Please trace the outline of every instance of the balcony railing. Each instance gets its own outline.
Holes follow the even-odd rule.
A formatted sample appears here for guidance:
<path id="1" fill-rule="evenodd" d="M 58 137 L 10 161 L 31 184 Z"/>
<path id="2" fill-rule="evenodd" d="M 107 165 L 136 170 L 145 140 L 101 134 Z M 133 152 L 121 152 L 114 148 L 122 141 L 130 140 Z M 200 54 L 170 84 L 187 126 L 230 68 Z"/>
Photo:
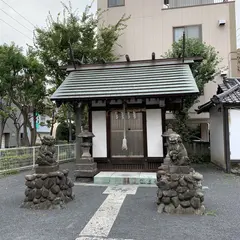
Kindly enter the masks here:
<path id="1" fill-rule="evenodd" d="M 207 5 L 210 4 L 226 3 L 234 1 L 235 0 L 164 0 L 164 8 L 177 8 L 193 6 Z"/>

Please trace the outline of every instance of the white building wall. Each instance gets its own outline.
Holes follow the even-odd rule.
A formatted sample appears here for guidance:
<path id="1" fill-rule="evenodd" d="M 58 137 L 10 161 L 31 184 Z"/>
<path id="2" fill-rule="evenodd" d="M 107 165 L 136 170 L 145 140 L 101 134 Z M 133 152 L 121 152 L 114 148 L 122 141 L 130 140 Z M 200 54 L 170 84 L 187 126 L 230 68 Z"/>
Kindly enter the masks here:
<path id="1" fill-rule="evenodd" d="M 211 157 L 211 161 L 215 164 L 225 169 L 226 169 L 225 155 L 224 146 L 224 132 L 223 123 L 224 125 L 223 118 L 223 112 L 222 108 L 221 110 L 217 107 L 211 109 L 210 114 L 210 141 Z"/>
<path id="2" fill-rule="evenodd" d="M 240 109 L 229 109 L 229 120 L 228 118 L 229 124 L 229 130 L 230 148 L 230 160 L 233 161 L 240 160 L 240 154 L 239 141 L 240 123 L 239 125 L 240 113 Z"/>
<path id="3" fill-rule="evenodd" d="M 163 157 L 163 148 L 162 129 L 162 113 L 161 109 L 148 109 L 146 110 L 147 124 L 147 139 L 148 153 L 148 157 Z"/>
<path id="4" fill-rule="evenodd" d="M 93 157 L 98 158 L 102 158 L 107 157 L 107 138 L 106 119 L 106 111 L 93 111 L 92 114 L 92 131 L 95 136 L 93 139 Z"/>

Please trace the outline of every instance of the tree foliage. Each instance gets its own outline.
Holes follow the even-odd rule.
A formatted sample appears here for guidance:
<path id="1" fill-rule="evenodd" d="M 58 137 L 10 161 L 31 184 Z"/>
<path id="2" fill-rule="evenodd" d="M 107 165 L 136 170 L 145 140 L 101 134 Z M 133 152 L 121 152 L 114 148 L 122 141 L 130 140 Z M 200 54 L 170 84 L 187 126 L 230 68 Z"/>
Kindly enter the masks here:
<path id="1" fill-rule="evenodd" d="M 205 84 L 209 82 L 214 80 L 214 78 L 219 72 L 218 66 L 221 60 L 218 55 L 218 53 L 215 48 L 200 41 L 196 39 L 186 39 L 185 44 L 185 57 L 202 57 L 203 60 L 200 62 L 195 62 L 190 66 L 197 85 L 200 93 L 203 93 Z M 187 97 L 183 100 L 183 109 L 175 112 L 175 128 L 182 136 L 185 141 L 189 141 L 190 134 L 191 130 L 187 124 L 189 110 L 197 100 L 200 94 L 196 95 L 192 95 Z M 165 57 L 175 58 L 179 58 L 183 53 L 183 38 L 177 42 L 173 42 L 172 49 L 168 51 L 165 55 Z"/>
<path id="2" fill-rule="evenodd" d="M 60 123 L 57 128 L 56 131 L 56 139 L 61 141 L 69 141 L 69 124 L 68 124 L 64 122 L 65 123 Z M 75 126 L 72 124 L 73 133 L 72 140 L 75 140 Z"/>
<path id="3" fill-rule="evenodd" d="M 69 50 L 71 44 L 74 54 L 74 58 L 83 64 L 94 63 L 100 63 L 104 61 L 112 61 L 118 58 L 114 53 L 114 47 L 120 35 L 127 25 L 125 23 L 127 19 L 124 15 L 115 25 L 104 26 L 106 25 L 99 25 L 103 11 L 99 11 L 95 14 L 90 13 L 91 6 L 87 6 L 84 12 L 80 15 L 77 11 L 73 11 L 70 3 L 69 6 L 63 4 L 63 9 L 62 13 L 59 13 L 56 20 L 54 20 L 53 16 L 49 15 L 47 20 L 48 26 L 45 28 L 37 28 L 35 35 L 35 46 L 38 54 L 41 60 L 44 64 L 46 68 L 48 76 L 52 77 L 52 82 L 54 86 L 59 86 L 65 78 L 66 74 L 61 67 L 68 65 L 70 60 L 70 55 Z"/>
<path id="4" fill-rule="evenodd" d="M 22 49 L 12 43 L 9 47 L 7 44 L 0 46 L 0 89 L 1 95 L 7 97 L 11 103 L 12 110 L 7 110 L 5 107 L 5 113 L 7 113 L 9 117 L 13 117 L 15 120 L 19 118 L 15 114 L 16 112 L 14 108 L 18 109 L 22 115 L 23 121 L 23 125 L 25 140 L 25 145 L 34 145 L 36 140 L 36 125 L 34 121 L 33 115 L 37 110 L 40 114 L 44 109 L 44 105 L 43 101 L 46 95 L 46 81 L 44 67 L 38 60 L 36 54 L 30 48 L 26 56 L 22 53 Z M 30 140 L 28 137 L 28 129 L 31 134 Z"/>

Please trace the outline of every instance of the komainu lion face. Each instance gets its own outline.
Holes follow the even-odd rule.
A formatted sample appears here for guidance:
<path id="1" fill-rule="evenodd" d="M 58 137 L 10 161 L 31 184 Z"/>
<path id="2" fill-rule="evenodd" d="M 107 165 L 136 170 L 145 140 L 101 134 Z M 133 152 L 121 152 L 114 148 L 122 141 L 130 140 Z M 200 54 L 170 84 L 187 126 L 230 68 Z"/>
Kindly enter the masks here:
<path id="1" fill-rule="evenodd" d="M 175 145 L 183 142 L 182 141 L 182 140 L 179 134 L 171 134 L 169 137 L 169 142 L 171 145 Z"/>

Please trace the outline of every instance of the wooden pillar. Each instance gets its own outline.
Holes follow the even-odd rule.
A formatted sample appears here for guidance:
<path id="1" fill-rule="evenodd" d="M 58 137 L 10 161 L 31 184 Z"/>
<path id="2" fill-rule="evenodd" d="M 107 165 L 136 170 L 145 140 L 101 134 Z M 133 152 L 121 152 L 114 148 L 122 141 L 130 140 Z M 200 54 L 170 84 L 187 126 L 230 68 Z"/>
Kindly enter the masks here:
<path id="1" fill-rule="evenodd" d="M 162 134 L 167 130 L 166 125 L 166 108 L 161 108 L 162 122 Z M 166 139 L 167 138 L 163 138 L 163 143 L 162 141 L 163 145 L 163 154 L 164 158 L 165 158 L 167 154 Z"/>
<path id="2" fill-rule="evenodd" d="M 82 113 L 83 105 L 81 102 L 79 103 L 75 106 L 75 115 L 76 129 L 76 163 L 80 161 L 81 153 L 81 149 L 80 145 L 81 141 L 80 138 L 77 137 L 81 132 L 82 120 Z"/>

